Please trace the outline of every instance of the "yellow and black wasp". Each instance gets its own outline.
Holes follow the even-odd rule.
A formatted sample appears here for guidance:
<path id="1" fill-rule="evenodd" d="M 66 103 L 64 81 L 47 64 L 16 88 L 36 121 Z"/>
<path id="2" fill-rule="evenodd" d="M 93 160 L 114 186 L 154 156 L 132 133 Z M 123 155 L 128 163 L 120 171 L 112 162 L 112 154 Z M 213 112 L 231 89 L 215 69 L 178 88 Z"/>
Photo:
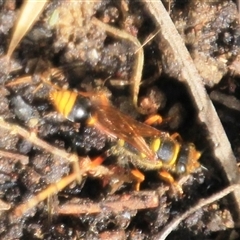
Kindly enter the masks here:
<path id="1" fill-rule="evenodd" d="M 50 97 L 57 111 L 69 120 L 73 122 L 84 122 L 88 126 L 92 126 L 96 128 L 101 132 L 111 138 L 118 141 L 108 152 L 108 153 L 118 156 L 121 162 L 128 160 L 137 168 L 145 170 L 159 170 L 160 176 L 170 183 L 175 185 L 175 181 L 171 174 L 181 175 L 191 173 L 200 166 L 198 161 L 201 155 L 192 143 L 183 143 L 177 140 L 178 134 L 169 135 L 169 133 L 160 131 L 146 124 L 137 121 L 129 116 L 124 114 L 112 106 L 105 93 L 100 91 L 92 92 L 76 92 L 68 90 L 55 90 L 51 92 Z M 136 171 L 132 174 L 136 175 L 138 183 L 136 187 L 138 190 L 140 184 L 144 179 L 144 175 Z"/>
<path id="2" fill-rule="evenodd" d="M 131 117 L 122 113 L 116 108 L 111 105 L 104 91 L 88 92 L 77 92 L 66 90 L 55 90 L 51 92 L 50 97 L 57 111 L 69 120 L 73 122 L 79 122 L 84 123 L 88 126 L 92 126 L 94 127 L 104 134 L 113 139 L 122 139 L 138 150 L 146 155 L 150 160 L 155 161 L 155 154 L 145 140 L 144 137 L 159 137 L 167 134 L 160 131 L 146 124 L 137 121 Z"/>

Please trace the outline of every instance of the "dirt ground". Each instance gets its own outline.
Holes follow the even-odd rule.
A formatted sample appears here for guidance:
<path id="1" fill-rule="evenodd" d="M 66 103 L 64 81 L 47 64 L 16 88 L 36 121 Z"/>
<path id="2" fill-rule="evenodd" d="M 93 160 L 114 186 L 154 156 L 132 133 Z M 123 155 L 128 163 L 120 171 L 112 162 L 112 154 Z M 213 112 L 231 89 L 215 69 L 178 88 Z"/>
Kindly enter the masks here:
<path id="1" fill-rule="evenodd" d="M 239 80 L 240 48 L 239 1 L 203 1 L 199 0 L 151 1 L 110 0 L 80 1 L 44 1 L 30 4 L 26 1 L 0 0 L 0 193 L 0 239 L 195 239 L 239 239 L 240 207 L 239 172 L 238 165 L 240 157 L 240 87 Z M 132 143 L 142 138 L 149 148 L 154 137 L 146 134 L 139 123 L 156 114 L 160 114 L 163 120 L 153 126 L 156 132 L 162 132 L 182 150 L 186 143 L 194 144 L 194 151 L 201 153 L 199 168 L 195 167 L 190 159 L 186 166 L 193 169 L 183 176 L 168 168 L 178 185 L 170 184 L 159 178 L 158 171 L 145 166 L 148 161 L 144 150 Z M 72 122 L 66 109 L 73 96 L 63 104 L 61 98 L 53 98 L 52 92 L 56 90 L 63 92 L 68 89 L 72 93 L 83 93 L 85 106 L 88 120 L 93 119 L 95 123 Z M 136 179 L 131 172 L 137 167 L 145 178 L 140 187 L 136 192 Z M 163 149 L 164 154 L 176 154 L 178 150 L 170 148 Z M 94 165 L 93 160 L 103 158 L 103 163 Z M 124 128 L 127 124 L 131 127 L 130 136 Z M 97 91 L 105 92 L 103 96 L 95 97 Z M 124 147 L 119 147 L 119 140 L 125 140 Z M 85 100 L 90 99 L 91 109 Z M 179 192 L 178 186 L 182 186 L 183 193 Z M 97 126 L 99 120 L 103 127 Z"/>

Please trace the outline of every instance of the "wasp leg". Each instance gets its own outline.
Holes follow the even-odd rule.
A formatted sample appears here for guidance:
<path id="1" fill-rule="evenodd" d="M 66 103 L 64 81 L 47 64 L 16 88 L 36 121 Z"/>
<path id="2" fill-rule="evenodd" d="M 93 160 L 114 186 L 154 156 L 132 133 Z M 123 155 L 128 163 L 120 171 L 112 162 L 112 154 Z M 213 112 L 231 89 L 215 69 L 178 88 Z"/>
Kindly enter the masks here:
<path id="1" fill-rule="evenodd" d="M 28 76 L 17 78 L 13 81 L 6 84 L 5 85 L 5 86 L 10 87 L 11 87 L 22 84 L 31 83 L 32 83 L 32 78 L 30 75 Z"/>
<path id="2" fill-rule="evenodd" d="M 90 168 L 94 168 L 102 164 L 106 158 L 110 156 L 111 154 L 112 156 L 111 150 L 108 150 L 104 152 L 104 153 L 92 160 L 90 164 L 89 163 Z"/>
<path id="3" fill-rule="evenodd" d="M 33 76 L 27 76 L 18 78 L 14 81 L 10 82 L 4 85 L 8 87 L 13 87 L 19 85 L 21 85 L 29 83 L 29 84 L 33 82 L 32 77 Z M 36 87 L 36 88 L 33 93 L 34 94 L 40 89 L 44 86 L 43 85 L 42 83 L 40 84 Z"/>
<path id="4" fill-rule="evenodd" d="M 181 195 L 183 195 L 183 191 L 181 186 L 175 181 L 173 177 L 169 172 L 162 170 L 159 172 L 158 173 L 159 175 L 161 179 L 162 179 L 168 183 L 172 186 L 173 186 L 173 189 L 176 190 L 177 190 L 177 192 Z"/>
<path id="5" fill-rule="evenodd" d="M 182 138 L 179 133 L 175 132 L 177 133 L 173 133 L 171 136 L 172 139 L 177 140 L 181 142 L 183 141 Z"/>
<path id="6" fill-rule="evenodd" d="M 162 117 L 160 115 L 157 114 L 153 115 L 148 118 L 143 122 L 148 125 L 152 125 L 156 123 L 156 124 L 160 125 L 163 121 Z"/>
<path id="7" fill-rule="evenodd" d="M 140 190 L 140 185 L 145 179 L 145 177 L 143 173 L 142 173 L 137 169 L 133 169 L 132 171 L 131 169 L 131 174 L 132 174 L 136 181 L 135 190 L 138 191 Z"/>
<path id="8" fill-rule="evenodd" d="M 33 94 L 34 94 L 39 91 L 39 89 L 43 88 L 43 83 L 42 83 L 38 85 L 33 92 Z"/>
<path id="9" fill-rule="evenodd" d="M 71 162 L 73 167 L 73 171 L 76 175 L 76 181 L 80 184 L 82 180 L 80 168 L 79 163 L 79 157 L 77 155 L 73 155 L 71 159 Z"/>
<path id="10" fill-rule="evenodd" d="M 94 168 L 102 164 L 106 157 L 102 155 L 100 156 L 99 156 L 92 160 L 90 164 L 90 168 Z"/>

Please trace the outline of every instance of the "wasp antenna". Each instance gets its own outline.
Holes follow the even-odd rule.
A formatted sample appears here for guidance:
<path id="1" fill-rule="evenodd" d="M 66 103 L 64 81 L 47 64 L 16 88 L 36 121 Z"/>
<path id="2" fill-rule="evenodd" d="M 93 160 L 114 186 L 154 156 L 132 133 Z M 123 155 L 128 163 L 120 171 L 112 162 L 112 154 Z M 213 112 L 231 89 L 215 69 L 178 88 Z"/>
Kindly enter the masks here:
<path id="1" fill-rule="evenodd" d="M 205 153 L 208 151 L 206 150 L 211 150 L 210 147 L 206 147 L 201 150 L 197 150 L 200 152 L 201 156 Z"/>
<path id="2" fill-rule="evenodd" d="M 209 171 L 206 167 L 201 164 L 200 166 L 201 168 L 202 169 L 206 171 Z"/>

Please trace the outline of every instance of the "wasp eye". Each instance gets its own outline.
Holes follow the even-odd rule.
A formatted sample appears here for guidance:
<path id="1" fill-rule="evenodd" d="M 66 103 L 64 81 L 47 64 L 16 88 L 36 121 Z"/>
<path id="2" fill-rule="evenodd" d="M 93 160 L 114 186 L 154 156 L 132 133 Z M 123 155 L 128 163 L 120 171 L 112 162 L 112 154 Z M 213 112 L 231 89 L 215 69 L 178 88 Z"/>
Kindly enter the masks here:
<path id="1" fill-rule="evenodd" d="M 180 162 L 179 162 L 176 167 L 176 170 L 177 174 L 182 174 L 186 173 L 186 168 L 185 164 L 184 164 Z"/>

